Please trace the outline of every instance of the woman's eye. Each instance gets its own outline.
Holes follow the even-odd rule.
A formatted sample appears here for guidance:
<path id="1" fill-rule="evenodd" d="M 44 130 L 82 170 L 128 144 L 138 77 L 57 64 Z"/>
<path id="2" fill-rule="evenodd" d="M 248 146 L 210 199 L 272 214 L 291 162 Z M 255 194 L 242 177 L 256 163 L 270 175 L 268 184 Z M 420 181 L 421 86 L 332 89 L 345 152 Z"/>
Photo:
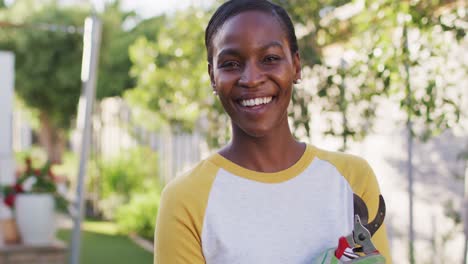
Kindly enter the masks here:
<path id="1" fill-rule="evenodd" d="M 281 57 L 275 56 L 268 56 L 264 58 L 264 62 L 267 63 L 273 63 L 281 59 L 279 58 Z"/>
<path id="2" fill-rule="evenodd" d="M 227 62 L 223 62 L 220 66 L 220 68 L 232 69 L 236 69 L 240 67 L 240 63 L 239 63 L 235 61 L 225 61 Z"/>

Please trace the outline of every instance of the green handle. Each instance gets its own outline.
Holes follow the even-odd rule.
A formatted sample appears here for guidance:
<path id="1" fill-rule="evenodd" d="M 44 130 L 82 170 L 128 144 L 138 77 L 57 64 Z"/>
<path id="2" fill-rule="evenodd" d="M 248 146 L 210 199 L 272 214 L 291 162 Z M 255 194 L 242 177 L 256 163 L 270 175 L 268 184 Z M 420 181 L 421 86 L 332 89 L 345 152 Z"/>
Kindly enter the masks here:
<path id="1" fill-rule="evenodd" d="M 381 255 L 380 254 L 370 255 L 349 261 L 340 261 L 336 258 L 334 253 L 335 249 L 333 248 L 327 250 L 318 257 L 313 263 L 314 264 L 385 264 L 385 258 Z"/>

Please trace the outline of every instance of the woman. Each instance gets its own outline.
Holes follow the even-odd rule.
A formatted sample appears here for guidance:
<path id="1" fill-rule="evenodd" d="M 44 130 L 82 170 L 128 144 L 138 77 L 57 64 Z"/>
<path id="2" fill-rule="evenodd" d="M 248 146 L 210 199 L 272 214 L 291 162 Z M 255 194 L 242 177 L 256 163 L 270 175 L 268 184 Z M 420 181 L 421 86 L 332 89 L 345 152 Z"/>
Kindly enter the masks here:
<path id="1" fill-rule="evenodd" d="M 301 78 L 301 68 L 297 42 L 292 22 L 284 9 L 265 0 L 232 0 L 221 5 L 211 19 L 206 29 L 205 42 L 208 55 L 208 70 L 213 90 L 231 119 L 232 127 L 232 141 L 217 153 L 200 162 L 196 167 L 183 176 L 178 177 L 167 185 L 162 195 L 155 236 L 155 263 L 164 264 L 187 263 L 195 264 L 208 263 L 269 263 L 310 263 L 328 248 L 336 247 L 339 236 L 351 234 L 353 227 L 353 192 L 361 197 L 369 208 L 369 215 L 375 215 L 379 198 L 379 187 L 372 170 L 364 160 L 354 156 L 322 150 L 295 140 L 288 125 L 287 114 L 293 87 Z M 374 245 L 390 260 L 385 228 L 383 225 L 373 237 Z"/>

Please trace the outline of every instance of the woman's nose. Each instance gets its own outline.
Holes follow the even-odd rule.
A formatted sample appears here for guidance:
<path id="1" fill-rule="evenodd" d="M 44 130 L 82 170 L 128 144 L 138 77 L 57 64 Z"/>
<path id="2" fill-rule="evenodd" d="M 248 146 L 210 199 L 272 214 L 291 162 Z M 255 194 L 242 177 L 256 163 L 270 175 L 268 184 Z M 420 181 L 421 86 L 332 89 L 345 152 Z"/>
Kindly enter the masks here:
<path id="1" fill-rule="evenodd" d="M 265 80 L 265 76 L 263 71 L 254 63 L 246 63 L 243 70 L 239 80 L 238 82 L 240 86 L 244 87 L 249 88 L 257 86 L 263 82 Z"/>

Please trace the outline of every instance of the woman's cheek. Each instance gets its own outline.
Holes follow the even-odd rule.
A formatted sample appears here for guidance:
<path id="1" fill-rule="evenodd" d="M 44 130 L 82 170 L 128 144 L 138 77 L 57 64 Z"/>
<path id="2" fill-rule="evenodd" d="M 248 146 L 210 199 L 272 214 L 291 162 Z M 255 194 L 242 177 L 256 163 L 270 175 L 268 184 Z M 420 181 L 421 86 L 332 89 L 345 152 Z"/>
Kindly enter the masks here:
<path id="1" fill-rule="evenodd" d="M 220 73 L 216 79 L 217 86 L 222 89 L 230 89 L 235 83 L 237 79 L 237 74 L 229 73 L 222 73 L 221 75 Z"/>

